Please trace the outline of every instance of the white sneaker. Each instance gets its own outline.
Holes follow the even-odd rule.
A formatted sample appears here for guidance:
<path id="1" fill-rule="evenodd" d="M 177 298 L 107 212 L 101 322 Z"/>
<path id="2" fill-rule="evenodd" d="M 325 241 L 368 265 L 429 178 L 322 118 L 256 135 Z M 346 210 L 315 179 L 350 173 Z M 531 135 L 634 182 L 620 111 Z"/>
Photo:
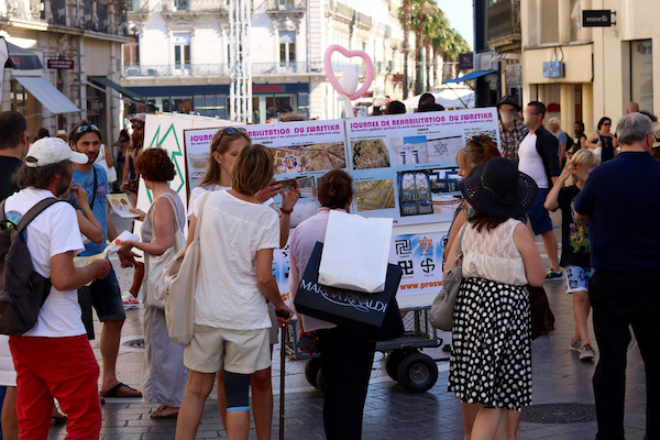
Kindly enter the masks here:
<path id="1" fill-rule="evenodd" d="M 574 352 L 581 353 L 582 349 L 582 345 L 580 339 L 578 339 L 576 340 L 571 342 L 570 346 L 570 350 Z"/>
<path id="2" fill-rule="evenodd" d="M 140 307 L 140 301 L 136 298 L 129 292 L 125 294 L 124 294 L 122 298 L 122 301 L 125 309 L 139 309 Z"/>
<path id="3" fill-rule="evenodd" d="M 581 348 L 581 352 L 579 358 L 581 361 L 588 362 L 592 361 L 595 357 L 595 353 L 592 347 L 588 344 L 587 344 Z"/>

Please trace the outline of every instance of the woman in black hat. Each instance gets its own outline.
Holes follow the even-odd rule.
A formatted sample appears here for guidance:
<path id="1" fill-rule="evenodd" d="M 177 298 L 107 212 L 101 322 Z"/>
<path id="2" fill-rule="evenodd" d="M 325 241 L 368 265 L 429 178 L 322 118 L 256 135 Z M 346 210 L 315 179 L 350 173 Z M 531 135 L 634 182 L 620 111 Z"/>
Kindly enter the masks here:
<path id="1" fill-rule="evenodd" d="M 537 197 L 538 189 L 532 178 L 518 171 L 515 162 L 504 158 L 496 158 L 475 168 L 471 175 L 459 184 L 464 198 L 473 208 L 473 213 L 465 226 L 461 244 L 463 253 L 462 271 L 463 279 L 455 308 L 449 381 L 449 389 L 461 399 L 466 437 L 472 439 L 492 439 L 500 422 L 506 415 L 506 410 L 520 411 L 531 404 L 531 316 L 527 285 L 542 286 L 545 280 L 545 270 L 531 234 L 526 226 L 518 220 L 532 207 Z M 455 241 L 450 252 L 446 269 L 454 268 L 459 239 Z"/>

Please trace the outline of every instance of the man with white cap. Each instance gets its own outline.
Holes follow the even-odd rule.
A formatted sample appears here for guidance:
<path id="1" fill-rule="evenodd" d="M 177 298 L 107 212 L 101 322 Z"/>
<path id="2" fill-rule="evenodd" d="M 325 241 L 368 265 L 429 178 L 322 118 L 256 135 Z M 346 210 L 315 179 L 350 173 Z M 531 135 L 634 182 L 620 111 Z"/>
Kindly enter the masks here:
<path id="1" fill-rule="evenodd" d="M 95 279 L 107 277 L 110 267 L 108 259 L 98 259 L 86 267 L 74 268 L 73 257 L 84 250 L 75 210 L 67 202 L 51 204 L 26 227 L 26 242 L 35 271 L 52 282 L 49 295 L 40 310 L 36 325 L 23 335 L 10 337 L 10 347 L 17 374 L 18 418 L 21 438 L 47 438 L 50 424 L 53 398 L 57 399 L 68 418 L 67 425 L 68 439 L 98 439 L 102 420 L 98 391 L 99 367 L 90 345 L 82 322 L 77 290 Z M 73 180 L 73 163 L 82 164 L 89 162 L 87 156 L 73 152 L 65 142 L 56 138 L 44 138 L 34 143 L 14 179 L 20 190 L 5 201 L 5 219 L 16 225 L 29 210 L 44 199 L 63 197 L 71 191 Z"/>

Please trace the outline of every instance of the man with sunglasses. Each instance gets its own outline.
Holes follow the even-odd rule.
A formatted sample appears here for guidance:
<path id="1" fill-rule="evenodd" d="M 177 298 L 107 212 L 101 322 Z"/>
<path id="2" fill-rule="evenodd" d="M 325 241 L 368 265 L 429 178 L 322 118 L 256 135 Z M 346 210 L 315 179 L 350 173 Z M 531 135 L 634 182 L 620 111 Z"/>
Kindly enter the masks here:
<path id="1" fill-rule="evenodd" d="M 102 253 L 106 246 L 106 239 L 113 240 L 117 237 L 117 231 L 110 215 L 110 208 L 107 198 L 110 190 L 105 168 L 94 163 L 99 153 L 101 142 L 101 133 L 97 126 L 84 120 L 74 126 L 69 135 L 70 146 L 74 151 L 87 155 L 88 162 L 82 165 L 74 164 L 73 184 L 79 184 L 90 195 L 89 205 L 103 229 L 104 239 L 100 244 L 90 242 L 85 245 L 85 250 L 80 256 L 90 256 Z M 103 326 L 100 341 L 103 368 L 100 390 L 102 397 L 142 397 L 140 392 L 120 382 L 116 376 L 116 364 L 120 343 L 122 326 L 126 318 L 119 283 L 112 267 L 106 279 L 94 281 L 90 287 L 92 303 Z"/>
<path id="2" fill-rule="evenodd" d="M 549 211 L 543 206 L 550 191 L 560 174 L 559 155 L 559 143 L 556 137 L 542 125 L 546 112 L 546 108 L 544 104 L 538 101 L 531 101 L 525 111 L 525 124 L 530 131 L 521 142 L 519 152 L 519 170 L 533 178 L 539 187 L 538 199 L 528 214 L 533 231 L 536 236 L 541 234 L 550 263 L 550 268 L 547 275 L 547 280 L 557 280 L 563 277 L 559 264 L 558 247 L 558 242 L 553 230 L 553 225 L 549 215 Z"/>

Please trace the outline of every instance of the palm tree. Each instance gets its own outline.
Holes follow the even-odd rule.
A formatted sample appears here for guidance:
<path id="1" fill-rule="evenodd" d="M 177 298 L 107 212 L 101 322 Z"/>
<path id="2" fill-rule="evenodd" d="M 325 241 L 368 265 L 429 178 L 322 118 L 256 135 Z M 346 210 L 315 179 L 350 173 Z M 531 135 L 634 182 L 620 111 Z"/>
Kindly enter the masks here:
<path id="1" fill-rule="evenodd" d="M 426 29 L 426 24 L 437 14 L 439 10 L 434 0 L 414 0 L 412 11 L 412 19 L 411 21 L 412 27 L 415 31 L 415 51 L 416 67 L 415 90 L 415 94 L 421 94 L 423 86 L 421 79 L 422 68 L 421 57 L 422 48 L 424 43 L 424 33 Z"/>
<path id="2" fill-rule="evenodd" d="M 409 87 L 408 72 L 409 43 L 409 39 L 411 23 L 411 14 L 412 0 L 403 0 L 402 6 L 399 12 L 399 19 L 403 28 L 403 40 L 402 49 L 404 58 L 403 73 L 403 100 L 407 99 Z"/>
<path id="3" fill-rule="evenodd" d="M 427 24 L 425 34 L 425 48 L 427 56 L 426 72 L 427 84 L 427 89 L 431 89 L 432 86 L 430 80 L 431 76 L 430 71 L 432 67 L 433 73 L 434 82 L 437 83 L 438 79 L 438 52 L 443 52 L 442 48 L 447 37 L 448 32 L 450 28 L 449 23 L 444 13 L 440 9 L 437 14 Z"/>
<path id="4" fill-rule="evenodd" d="M 469 46 L 465 40 L 459 32 L 455 29 L 451 28 L 448 33 L 446 43 L 443 49 L 443 59 L 445 62 L 450 61 L 456 61 L 459 54 L 467 52 L 471 50 Z"/>

